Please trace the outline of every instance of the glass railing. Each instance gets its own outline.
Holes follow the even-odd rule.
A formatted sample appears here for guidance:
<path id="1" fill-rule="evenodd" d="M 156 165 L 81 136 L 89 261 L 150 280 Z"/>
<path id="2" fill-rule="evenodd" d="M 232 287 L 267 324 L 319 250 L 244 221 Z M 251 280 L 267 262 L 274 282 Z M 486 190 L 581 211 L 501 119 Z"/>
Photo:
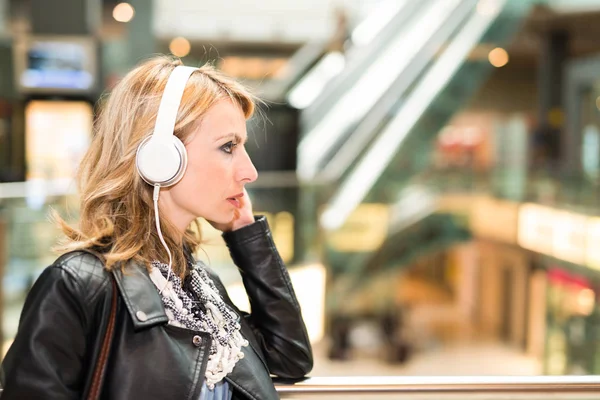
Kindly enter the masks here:
<path id="1" fill-rule="evenodd" d="M 518 399 L 534 400 L 561 399 L 586 400 L 597 399 L 600 392 L 600 376 L 579 376 L 557 377 L 553 376 L 501 377 L 451 376 L 443 377 L 418 377 L 316 377 L 294 384 L 275 384 L 281 399 L 319 399 L 326 398 L 349 399 L 471 399 L 499 400 Z"/>
<path id="2" fill-rule="evenodd" d="M 421 185 L 436 193 L 459 193 L 487 194 L 496 198 L 524 202 L 531 202 L 590 215 L 600 215 L 600 181 L 582 174 L 565 176 L 553 170 L 534 169 L 524 166 L 517 173 L 514 168 L 496 167 L 484 170 L 479 170 L 472 168 L 438 168 L 428 167 L 422 170 L 396 175 L 397 181 L 402 182 L 402 186 Z M 522 174 L 522 178 L 517 177 Z"/>

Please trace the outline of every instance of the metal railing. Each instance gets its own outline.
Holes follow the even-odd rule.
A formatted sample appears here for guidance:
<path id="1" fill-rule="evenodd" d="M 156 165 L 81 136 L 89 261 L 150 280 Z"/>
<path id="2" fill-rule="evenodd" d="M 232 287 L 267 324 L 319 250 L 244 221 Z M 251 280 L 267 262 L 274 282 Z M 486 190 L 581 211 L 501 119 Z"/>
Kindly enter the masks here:
<path id="1" fill-rule="evenodd" d="M 282 399 L 335 397 L 346 398 L 384 398 L 388 395 L 394 395 L 388 398 L 443 398 L 512 399 L 516 398 L 539 399 L 600 399 L 600 376 L 448 376 L 438 377 L 409 376 L 403 377 L 353 376 L 351 377 L 315 377 L 293 384 L 276 383 L 276 389 Z"/>

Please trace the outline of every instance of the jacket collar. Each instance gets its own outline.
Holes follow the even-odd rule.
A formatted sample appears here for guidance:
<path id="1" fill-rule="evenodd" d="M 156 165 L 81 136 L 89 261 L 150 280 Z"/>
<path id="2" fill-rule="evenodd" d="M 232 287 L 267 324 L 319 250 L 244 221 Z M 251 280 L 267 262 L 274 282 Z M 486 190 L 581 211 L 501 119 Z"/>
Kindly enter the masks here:
<path id="1" fill-rule="evenodd" d="M 161 298 L 144 265 L 132 261 L 124 268 L 117 268 L 113 269 L 113 273 L 120 292 L 131 318 L 136 331 L 149 328 L 156 325 L 168 323 L 168 319 Z"/>

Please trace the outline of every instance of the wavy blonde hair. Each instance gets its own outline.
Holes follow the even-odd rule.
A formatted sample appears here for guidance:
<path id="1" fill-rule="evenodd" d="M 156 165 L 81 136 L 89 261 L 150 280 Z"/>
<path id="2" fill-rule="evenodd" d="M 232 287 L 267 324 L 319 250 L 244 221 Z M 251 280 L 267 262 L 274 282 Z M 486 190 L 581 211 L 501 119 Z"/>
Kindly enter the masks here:
<path id="1" fill-rule="evenodd" d="M 136 153 L 138 146 L 143 139 L 152 134 L 160 101 L 169 76 L 175 67 L 183 64 L 177 59 L 161 56 L 147 60 L 128 73 L 102 102 L 94 130 L 94 135 L 90 147 L 81 162 L 77 176 L 80 199 L 79 228 L 72 227 L 55 213 L 53 215 L 66 237 L 55 250 L 62 252 L 92 248 L 103 253 L 108 270 L 119 264 L 125 266 L 128 261 L 133 260 L 143 263 L 149 268 L 151 260 L 165 259 L 165 251 L 156 232 L 152 193 L 153 188 L 142 180 L 136 169 Z M 254 114 L 256 98 L 239 83 L 219 72 L 209 65 L 205 65 L 191 75 L 183 95 L 176 122 L 174 133 L 184 144 L 210 108 L 222 99 L 228 99 L 239 105 L 247 120 Z M 159 218 L 164 239 L 173 253 L 173 270 L 182 277 L 186 271 L 185 248 L 195 252 L 201 241 L 200 229 L 196 220 L 182 237 L 175 227 L 161 213 Z"/>

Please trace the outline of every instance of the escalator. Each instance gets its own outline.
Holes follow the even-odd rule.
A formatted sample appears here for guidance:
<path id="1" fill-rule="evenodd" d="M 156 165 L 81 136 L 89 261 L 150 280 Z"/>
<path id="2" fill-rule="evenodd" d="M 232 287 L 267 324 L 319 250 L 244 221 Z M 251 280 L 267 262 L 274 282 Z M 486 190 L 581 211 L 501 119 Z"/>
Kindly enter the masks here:
<path id="1" fill-rule="evenodd" d="M 422 59 L 415 58 L 397 75 L 392 83 L 360 118 L 347 111 L 346 116 L 353 123 L 346 123 L 335 138 L 331 137 L 317 157 L 310 157 L 306 147 L 298 149 L 299 168 L 307 167 L 298 173 L 312 190 L 320 215 L 318 231 L 323 232 L 324 254 L 332 272 L 332 281 L 337 276 L 354 283 L 345 285 L 343 292 L 348 295 L 348 285 L 358 288 L 365 279 L 390 266 L 399 267 L 409 264 L 423 253 L 434 253 L 469 238 L 468 226 L 460 218 L 440 212 L 421 198 L 406 201 L 407 195 L 417 187 L 425 188 L 433 202 L 439 191 L 422 172 L 430 165 L 430 155 L 432 144 L 438 133 L 456 112 L 460 110 L 483 83 L 493 68 L 487 59 L 472 57 L 475 48 L 491 48 L 505 44 L 517 30 L 529 8 L 529 2 L 520 0 L 477 1 L 465 0 L 456 3 L 428 42 Z M 391 209 L 416 207 L 414 212 L 405 212 L 403 216 L 395 219 L 390 218 L 382 229 L 388 233 L 378 247 L 367 251 L 340 251 L 332 247 L 330 238 L 349 228 L 355 221 L 352 217 L 359 209 L 372 204 L 384 205 Z"/>
<path id="2" fill-rule="evenodd" d="M 324 96 L 310 108 L 304 111 L 301 118 L 303 133 L 298 149 L 298 175 L 305 182 L 313 181 L 331 157 L 339 152 L 349 137 L 355 137 L 356 130 L 363 130 L 364 121 L 375 124 L 382 119 L 389 108 L 413 84 L 430 61 L 437 54 L 449 35 L 454 31 L 473 6 L 476 0 L 430 0 L 418 2 L 390 39 L 380 45 L 381 51 L 371 56 L 355 69 L 344 75 L 345 79 L 342 83 L 343 91 L 337 87 L 329 88 Z"/>
<path id="3" fill-rule="evenodd" d="M 342 182 L 334 188 L 321 219 L 321 224 L 327 229 L 335 229 L 341 226 L 349 214 L 362 202 L 369 199 L 392 204 L 404 185 L 428 164 L 429 147 L 439 131 L 456 111 L 461 108 L 483 82 L 493 68 L 487 60 L 468 59 L 475 46 L 489 43 L 502 44 L 514 33 L 527 9 L 524 1 L 512 0 L 494 2 L 468 2 L 471 6 L 468 14 L 461 19 L 441 50 L 421 72 L 409 88 L 401 93 L 382 118 L 370 124 L 373 128 L 368 134 L 358 131 L 351 134 L 341 146 L 335 156 L 330 158 L 330 163 L 321 169 L 326 172 L 344 166 L 339 172 L 330 175 L 332 179 L 325 179 L 330 188 L 336 181 Z M 347 156 L 345 162 L 341 162 L 339 156 L 347 151 L 354 157 Z M 488 8 L 481 6 L 488 3 Z M 353 153 L 348 148 L 356 149 Z"/>

